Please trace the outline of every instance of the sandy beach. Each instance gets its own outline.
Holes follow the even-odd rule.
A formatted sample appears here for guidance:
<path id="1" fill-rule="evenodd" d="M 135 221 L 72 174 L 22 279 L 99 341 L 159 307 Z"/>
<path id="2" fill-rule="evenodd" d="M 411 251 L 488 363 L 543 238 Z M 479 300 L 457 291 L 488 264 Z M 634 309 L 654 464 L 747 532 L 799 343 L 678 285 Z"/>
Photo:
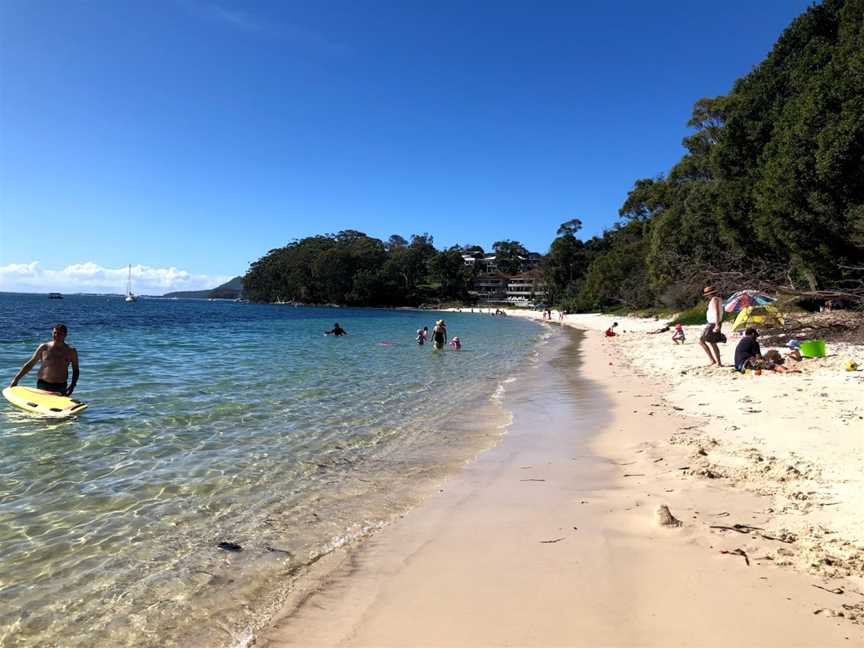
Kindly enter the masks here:
<path id="1" fill-rule="evenodd" d="M 705 358 L 689 328 L 687 345 L 674 348 L 668 334 L 648 335 L 658 322 L 617 318 L 621 335 L 607 340 L 600 333 L 612 320 L 601 316 L 567 316 L 565 324 L 585 331 L 563 331 L 541 364 L 508 389 L 504 403 L 514 418 L 502 442 L 445 482 L 431 498 L 361 544 L 337 551 L 318 563 L 256 644 L 267 646 L 727 646 L 814 646 L 859 645 L 864 641 L 864 508 L 860 489 L 864 465 L 863 374 L 838 370 L 852 347 L 808 364 L 800 374 L 736 377 L 730 369 L 703 369 Z M 722 350 L 731 359 L 732 343 Z"/>

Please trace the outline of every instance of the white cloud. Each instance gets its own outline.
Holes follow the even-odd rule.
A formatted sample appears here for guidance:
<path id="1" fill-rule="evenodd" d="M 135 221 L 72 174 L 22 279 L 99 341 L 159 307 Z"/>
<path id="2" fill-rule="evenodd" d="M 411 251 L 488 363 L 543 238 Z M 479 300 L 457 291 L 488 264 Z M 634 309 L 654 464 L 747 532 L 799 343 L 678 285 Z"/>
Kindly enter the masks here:
<path id="1" fill-rule="evenodd" d="M 92 262 L 73 264 L 61 270 L 53 270 L 41 267 L 38 261 L 27 263 L 13 263 L 0 267 L 0 291 L 18 292 L 105 293 L 125 293 L 128 267 L 106 268 Z M 138 265 L 132 267 L 133 293 L 148 295 L 160 295 L 172 291 L 210 289 L 228 281 L 231 276 L 195 274 L 172 267 L 160 268 Z"/>
<path id="2" fill-rule="evenodd" d="M 218 23 L 240 31 L 261 36 L 283 39 L 298 50 L 308 54 L 329 57 L 341 57 L 350 53 L 350 48 L 344 44 L 332 41 L 324 35 L 298 24 L 287 24 L 282 20 L 269 19 L 263 12 L 251 12 L 244 9 L 230 8 L 211 0 L 175 0 L 189 14 L 201 20 Z"/>
<path id="3" fill-rule="evenodd" d="M 240 9 L 230 9 L 213 2 L 202 0 L 179 0 L 180 4 L 190 13 L 202 19 L 222 23 L 238 29 L 249 31 L 266 31 L 267 23 L 259 17 L 247 11 Z"/>

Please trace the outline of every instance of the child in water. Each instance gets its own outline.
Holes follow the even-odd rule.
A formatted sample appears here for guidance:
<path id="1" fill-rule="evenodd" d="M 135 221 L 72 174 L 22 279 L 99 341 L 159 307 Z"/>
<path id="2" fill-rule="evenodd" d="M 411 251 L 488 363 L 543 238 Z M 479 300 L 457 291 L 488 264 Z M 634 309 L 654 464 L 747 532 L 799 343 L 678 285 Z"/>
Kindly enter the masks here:
<path id="1" fill-rule="evenodd" d="M 416 338 L 417 344 L 421 346 L 424 345 L 428 336 L 428 327 L 423 327 L 422 329 L 418 329 L 416 334 Z"/>
<path id="2" fill-rule="evenodd" d="M 672 337 L 672 341 L 676 344 L 684 344 L 685 340 L 685 335 L 682 324 L 678 322 L 675 326 L 674 332 Z"/>
<path id="3" fill-rule="evenodd" d="M 450 343 L 450 347 L 454 350 L 458 351 L 461 350 L 461 341 L 459 337 L 455 336 L 451 339 Z"/>

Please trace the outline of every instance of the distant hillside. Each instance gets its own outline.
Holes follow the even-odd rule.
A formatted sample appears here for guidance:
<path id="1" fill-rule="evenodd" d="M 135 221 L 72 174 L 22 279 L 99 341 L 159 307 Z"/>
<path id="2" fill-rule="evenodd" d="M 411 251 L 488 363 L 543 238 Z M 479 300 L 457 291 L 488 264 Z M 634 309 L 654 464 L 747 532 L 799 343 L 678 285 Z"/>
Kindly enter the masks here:
<path id="1" fill-rule="evenodd" d="M 235 299 L 241 296 L 243 289 L 243 278 L 239 276 L 213 289 L 196 291 L 181 291 L 166 293 L 163 297 L 174 298 L 201 298 L 224 299 Z"/>

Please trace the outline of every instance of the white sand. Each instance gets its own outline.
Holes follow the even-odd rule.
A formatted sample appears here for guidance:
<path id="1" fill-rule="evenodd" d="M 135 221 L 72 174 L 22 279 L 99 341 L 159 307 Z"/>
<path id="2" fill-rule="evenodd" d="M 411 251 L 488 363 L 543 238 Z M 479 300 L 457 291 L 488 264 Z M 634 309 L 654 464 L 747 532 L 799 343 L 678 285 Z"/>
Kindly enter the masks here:
<path id="1" fill-rule="evenodd" d="M 803 373 L 763 372 L 761 376 L 740 374 L 729 368 L 707 368 L 708 358 L 697 342 L 702 327 L 685 327 L 687 344 L 676 346 L 671 341 L 672 332 L 646 336 L 645 330 L 657 330 L 662 324 L 651 319 L 615 318 L 599 315 L 568 315 L 566 324 L 599 331 L 618 321 L 621 335 L 602 340 L 608 357 L 624 360 L 633 371 L 666 386 L 662 395 L 667 404 L 681 408 L 680 414 L 695 417 L 700 428 L 668 437 L 676 443 L 703 447 L 708 453 L 693 467 L 696 472 L 712 471 L 735 486 L 771 495 L 775 524 L 799 536 L 794 555 L 781 559 L 818 574 L 864 576 L 864 371 L 848 372 L 843 366 L 848 358 L 864 367 L 864 350 L 850 345 L 828 345 L 828 357 L 787 363 Z M 738 337 L 730 334 L 728 344 L 720 345 L 722 361 L 731 365 Z M 838 564 L 824 564 L 825 559 Z"/>

